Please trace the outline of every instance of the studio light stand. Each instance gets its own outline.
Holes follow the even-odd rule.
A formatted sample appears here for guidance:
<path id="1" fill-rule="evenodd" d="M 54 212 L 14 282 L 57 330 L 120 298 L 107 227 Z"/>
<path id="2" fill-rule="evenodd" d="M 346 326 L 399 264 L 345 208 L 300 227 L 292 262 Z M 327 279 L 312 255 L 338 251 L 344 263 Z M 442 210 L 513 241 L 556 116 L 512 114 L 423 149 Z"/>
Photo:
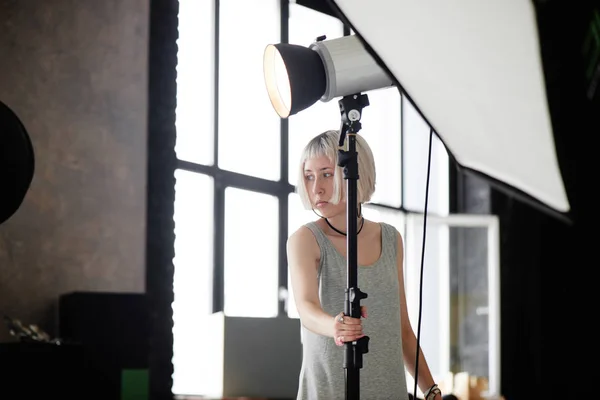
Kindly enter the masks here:
<path id="1" fill-rule="evenodd" d="M 369 101 L 367 95 L 361 93 L 345 96 L 338 101 L 341 115 L 341 123 L 338 154 L 338 166 L 342 167 L 346 181 L 347 213 L 347 285 L 345 292 L 344 314 L 354 318 L 361 318 L 361 299 L 367 298 L 367 294 L 358 289 L 357 234 L 358 202 L 357 196 L 358 162 L 356 148 L 356 135 L 361 128 L 360 120 L 363 108 L 369 105 Z M 363 354 L 368 352 L 369 337 L 365 336 L 356 341 L 345 343 L 345 347 L 343 367 L 345 371 L 345 400 L 358 400 L 360 396 L 360 370 L 363 364 Z"/>

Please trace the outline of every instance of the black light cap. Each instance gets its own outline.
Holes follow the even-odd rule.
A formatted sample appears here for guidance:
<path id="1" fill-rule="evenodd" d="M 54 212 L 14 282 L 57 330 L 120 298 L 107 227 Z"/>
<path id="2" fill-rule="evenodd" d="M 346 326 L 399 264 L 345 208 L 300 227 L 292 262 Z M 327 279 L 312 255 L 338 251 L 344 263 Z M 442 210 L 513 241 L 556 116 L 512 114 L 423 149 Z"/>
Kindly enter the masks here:
<path id="1" fill-rule="evenodd" d="M 288 44 L 267 45 L 264 55 L 264 72 L 265 82 L 271 103 L 280 117 L 286 118 L 299 112 L 309 107 L 318 101 L 326 91 L 326 80 L 325 67 L 318 53 L 311 49 L 298 45 Z"/>

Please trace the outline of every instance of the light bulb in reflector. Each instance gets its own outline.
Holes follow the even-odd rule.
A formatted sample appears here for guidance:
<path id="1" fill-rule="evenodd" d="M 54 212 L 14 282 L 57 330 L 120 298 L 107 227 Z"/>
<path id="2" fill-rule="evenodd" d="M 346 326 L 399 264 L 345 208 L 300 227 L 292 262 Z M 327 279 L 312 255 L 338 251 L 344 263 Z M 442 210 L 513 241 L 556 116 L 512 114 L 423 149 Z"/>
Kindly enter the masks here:
<path id="1" fill-rule="evenodd" d="M 264 67 L 265 80 L 268 94 L 272 105 L 281 118 L 287 118 L 290 114 L 292 105 L 290 81 L 284 61 L 278 49 L 273 45 L 268 45 L 265 51 L 264 58 Z"/>

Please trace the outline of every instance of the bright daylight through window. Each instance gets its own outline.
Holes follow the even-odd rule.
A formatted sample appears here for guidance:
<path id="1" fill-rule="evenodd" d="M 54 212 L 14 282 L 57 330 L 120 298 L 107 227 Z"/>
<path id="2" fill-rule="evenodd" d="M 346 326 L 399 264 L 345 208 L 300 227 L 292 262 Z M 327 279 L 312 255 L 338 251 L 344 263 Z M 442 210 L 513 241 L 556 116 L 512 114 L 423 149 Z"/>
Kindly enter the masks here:
<path id="1" fill-rule="evenodd" d="M 303 224 L 318 217 L 312 210 L 304 210 L 295 192 L 301 150 L 310 138 L 327 130 L 340 129 L 341 119 L 337 98 L 325 103 L 320 101 L 287 120 L 287 132 L 268 99 L 263 76 L 263 52 L 267 44 L 281 42 L 282 29 L 288 29 L 289 43 L 308 46 L 320 35 L 332 39 L 344 36 L 344 26 L 336 19 L 290 1 L 289 18 L 282 27 L 280 0 L 180 0 L 177 79 L 176 150 L 179 166 L 176 172 L 174 287 L 173 320 L 174 358 L 173 393 L 186 395 L 219 393 L 223 383 L 223 371 L 206 362 L 223 356 L 224 339 L 221 330 L 205 328 L 209 319 L 221 313 L 229 317 L 266 318 L 273 323 L 288 315 L 297 324 L 298 316 L 290 284 L 285 288 L 287 268 L 285 254 L 287 238 Z M 401 232 L 405 241 L 405 270 L 409 312 L 413 319 L 417 316 L 422 230 L 420 226 L 424 204 L 430 127 L 408 100 L 394 87 L 367 92 L 370 105 L 363 109 L 361 134 L 373 149 L 377 172 L 376 191 L 371 204 L 362 208 L 366 218 L 391 224 Z M 463 328 L 449 325 L 453 283 L 465 298 L 464 287 L 449 278 L 455 251 L 452 246 L 453 234 L 465 226 L 475 226 L 492 238 L 478 260 L 479 276 L 492 278 L 483 285 L 470 282 L 468 288 L 485 289 L 485 293 L 477 292 L 477 300 L 463 304 L 461 309 L 491 310 L 488 317 L 475 320 L 482 338 L 477 344 L 485 348 L 489 336 L 491 349 L 487 360 L 493 366 L 495 332 L 483 329 L 488 320 L 495 324 L 494 303 L 494 223 L 485 219 L 474 224 L 467 217 L 449 222 L 449 162 L 444 145 L 434 136 L 428 212 L 437 217 L 435 228 L 428 230 L 425 318 L 430 333 L 432 325 L 442 338 L 438 340 L 427 333 L 421 338 L 424 351 L 441 355 L 429 358 L 433 373 L 445 373 L 452 362 L 474 363 L 466 356 L 456 362 L 452 354 L 468 354 L 464 339 L 459 346 L 450 341 Z"/>
<path id="2" fill-rule="evenodd" d="M 244 174 L 277 181 L 280 177 L 280 120 L 274 112 L 264 88 L 262 64 L 262 55 L 265 44 L 279 40 L 280 34 L 279 0 L 220 0 L 219 35 L 219 166 L 224 169 Z"/>

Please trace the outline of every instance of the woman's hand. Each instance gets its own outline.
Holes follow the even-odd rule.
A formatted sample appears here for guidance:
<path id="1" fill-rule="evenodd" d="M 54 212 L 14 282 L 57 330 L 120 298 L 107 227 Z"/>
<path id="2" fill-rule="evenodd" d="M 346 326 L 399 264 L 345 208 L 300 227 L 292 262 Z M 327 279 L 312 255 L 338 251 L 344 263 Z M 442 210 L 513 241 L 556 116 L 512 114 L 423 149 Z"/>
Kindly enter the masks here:
<path id="1" fill-rule="evenodd" d="M 352 342 L 357 340 L 364 336 L 365 336 L 362 329 L 362 322 L 360 318 L 355 318 L 347 316 L 342 312 L 334 317 L 334 335 L 333 337 L 336 345 L 341 346 L 346 342 Z M 367 317 L 366 306 L 361 306 L 361 314 L 363 318 Z"/>

